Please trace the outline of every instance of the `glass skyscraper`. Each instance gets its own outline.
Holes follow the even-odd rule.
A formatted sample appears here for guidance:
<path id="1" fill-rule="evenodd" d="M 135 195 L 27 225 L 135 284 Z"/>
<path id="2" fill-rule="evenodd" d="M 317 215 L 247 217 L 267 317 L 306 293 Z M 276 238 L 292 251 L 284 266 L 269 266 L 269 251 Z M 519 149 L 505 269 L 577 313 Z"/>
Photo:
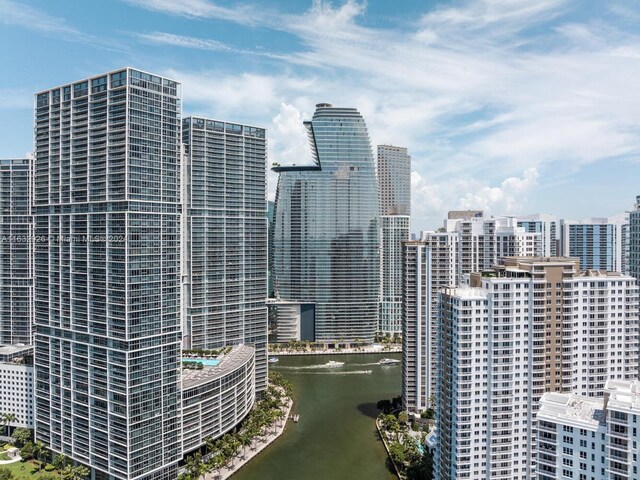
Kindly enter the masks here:
<path id="1" fill-rule="evenodd" d="M 176 479 L 181 450 L 180 344 L 181 340 L 180 295 L 180 165 L 181 119 L 180 84 L 168 79 L 127 68 L 43 91 L 36 95 L 35 128 L 35 354 L 36 438 L 52 450 L 91 467 L 96 478 L 146 479 Z"/>
<path id="2" fill-rule="evenodd" d="M 256 391 L 265 390 L 267 381 L 267 274 L 266 131 L 261 128 L 201 118 L 190 117 L 183 120 L 183 141 L 185 145 L 185 184 L 184 263 L 187 281 L 185 295 L 186 322 L 184 330 L 185 347 L 196 349 L 211 349 L 243 343 L 251 344 L 255 347 Z"/>
<path id="3" fill-rule="evenodd" d="M 0 159 L 0 345 L 8 345 L 20 343 L 32 344 L 33 284 L 32 256 L 33 224 L 31 213 L 32 158 L 19 158 L 21 159 Z"/>
<path id="4" fill-rule="evenodd" d="M 315 340 L 320 341 L 373 341 L 377 326 L 379 281 L 378 232 L 379 213 L 375 166 L 366 125 L 360 113 L 355 108 L 335 108 L 328 104 L 318 104 L 312 120 L 304 122 L 309 136 L 311 152 L 316 164 L 305 166 L 277 166 L 273 170 L 279 173 L 275 212 L 274 253 L 274 287 L 280 299 L 315 304 Z"/>

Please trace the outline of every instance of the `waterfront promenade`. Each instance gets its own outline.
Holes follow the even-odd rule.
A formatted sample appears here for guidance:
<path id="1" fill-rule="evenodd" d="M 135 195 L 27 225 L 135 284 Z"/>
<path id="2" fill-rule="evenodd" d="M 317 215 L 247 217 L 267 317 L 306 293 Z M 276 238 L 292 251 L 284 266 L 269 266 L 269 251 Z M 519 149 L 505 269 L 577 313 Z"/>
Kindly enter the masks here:
<path id="1" fill-rule="evenodd" d="M 225 480 L 230 477 L 265 449 L 283 433 L 289 420 L 293 403 L 293 399 L 287 399 L 286 403 L 282 408 L 284 415 L 281 421 L 276 422 L 275 427 L 267 427 L 267 431 L 265 436 L 259 436 L 253 439 L 252 443 L 241 451 L 241 454 L 236 458 L 227 466 L 216 471 L 205 473 L 204 480 Z"/>
<path id="2" fill-rule="evenodd" d="M 269 356 L 294 356 L 317 355 L 331 355 L 360 354 L 402 353 L 402 347 L 400 344 L 380 345 L 375 345 L 371 345 L 359 347 L 335 349 L 313 349 L 305 350 L 287 349 L 269 350 Z"/>

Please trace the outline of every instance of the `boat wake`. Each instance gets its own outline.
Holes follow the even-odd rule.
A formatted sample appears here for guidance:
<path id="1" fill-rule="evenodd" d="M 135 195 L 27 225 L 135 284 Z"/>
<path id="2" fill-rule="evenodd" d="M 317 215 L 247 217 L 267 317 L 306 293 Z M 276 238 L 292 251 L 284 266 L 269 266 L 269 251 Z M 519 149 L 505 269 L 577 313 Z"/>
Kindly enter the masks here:
<path id="1" fill-rule="evenodd" d="M 371 374 L 373 370 L 364 370 L 342 371 L 337 370 L 335 371 L 316 371 L 300 372 L 301 374 L 320 375 L 362 375 Z"/>

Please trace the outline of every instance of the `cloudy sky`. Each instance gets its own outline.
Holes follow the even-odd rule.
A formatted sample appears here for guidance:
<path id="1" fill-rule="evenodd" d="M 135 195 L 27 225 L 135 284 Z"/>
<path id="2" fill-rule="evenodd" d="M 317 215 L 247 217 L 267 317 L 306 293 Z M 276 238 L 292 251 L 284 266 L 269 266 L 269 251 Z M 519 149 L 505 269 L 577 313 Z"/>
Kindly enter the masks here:
<path id="1" fill-rule="evenodd" d="M 32 149 L 32 95 L 36 91 L 128 65 L 169 76 L 183 84 L 184 113 L 264 126 L 269 130 L 270 162 L 294 163 L 306 154 L 306 138 L 300 122 L 311 117 L 317 102 L 357 107 L 365 117 L 374 147 L 382 143 L 406 146 L 412 156 L 413 231 L 438 227 L 449 209 L 482 208 L 494 215 L 542 212 L 573 219 L 612 215 L 630 209 L 640 188 L 640 5 L 634 1 L 518 0 L 423 1 L 293 0 L 126 0 L 94 1 L 0 0 L 0 157 L 21 156 Z M 276 179 L 271 176 L 269 189 L 272 196 Z"/>

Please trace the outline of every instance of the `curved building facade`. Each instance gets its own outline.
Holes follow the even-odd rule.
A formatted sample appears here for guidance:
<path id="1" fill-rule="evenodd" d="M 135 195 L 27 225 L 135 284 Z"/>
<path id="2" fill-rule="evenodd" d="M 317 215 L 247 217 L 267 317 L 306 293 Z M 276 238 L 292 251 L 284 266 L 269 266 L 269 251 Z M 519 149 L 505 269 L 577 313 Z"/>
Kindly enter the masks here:
<path id="1" fill-rule="evenodd" d="M 281 299 L 315 304 L 315 341 L 359 341 L 372 342 L 377 328 L 379 272 L 378 200 L 374 160 L 365 121 L 355 108 L 335 108 L 328 104 L 319 104 L 311 121 L 305 122 L 315 165 L 278 167 L 273 168 L 279 175 L 275 209 L 274 254 L 275 285 L 276 293 Z"/>
<path id="2" fill-rule="evenodd" d="M 182 377 L 182 391 L 183 455 L 205 444 L 208 437 L 217 438 L 236 427 L 250 411 L 255 401 L 255 348 L 248 345 L 236 345 L 230 353 L 226 355 L 217 366 L 206 366 L 201 370 L 184 370 Z"/>

